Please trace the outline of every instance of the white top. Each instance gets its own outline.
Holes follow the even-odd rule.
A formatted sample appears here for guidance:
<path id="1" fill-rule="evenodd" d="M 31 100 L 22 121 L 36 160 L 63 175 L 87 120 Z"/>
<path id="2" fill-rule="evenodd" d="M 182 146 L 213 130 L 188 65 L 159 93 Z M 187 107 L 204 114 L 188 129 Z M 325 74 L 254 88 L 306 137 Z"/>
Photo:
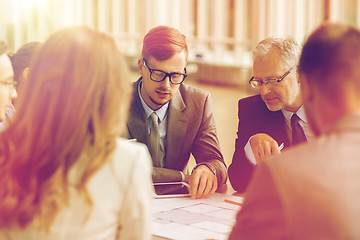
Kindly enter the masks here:
<path id="1" fill-rule="evenodd" d="M 7 107 L 5 114 L 6 118 L 4 121 L 0 122 L 0 131 L 4 130 L 7 126 L 7 122 L 6 119 L 11 118 L 12 118 L 12 117 L 15 113 L 15 109 L 13 105 L 11 103 L 11 105 Z"/>
<path id="2" fill-rule="evenodd" d="M 113 159 L 109 161 L 91 177 L 88 183 L 88 190 L 93 202 L 93 207 L 88 220 L 84 223 L 88 207 L 83 199 L 75 192 L 73 188 L 70 189 L 70 200 L 69 207 L 61 210 L 53 224 L 50 234 L 39 232 L 29 227 L 23 231 L 18 231 L 0 232 L 0 239 L 55 240 L 99 240 L 130 239 L 151 239 L 151 217 L 152 211 L 153 191 L 151 175 L 151 162 L 149 153 L 145 145 L 129 141 L 119 138 Z M 76 166 L 74 166 L 71 174 L 76 173 Z"/>

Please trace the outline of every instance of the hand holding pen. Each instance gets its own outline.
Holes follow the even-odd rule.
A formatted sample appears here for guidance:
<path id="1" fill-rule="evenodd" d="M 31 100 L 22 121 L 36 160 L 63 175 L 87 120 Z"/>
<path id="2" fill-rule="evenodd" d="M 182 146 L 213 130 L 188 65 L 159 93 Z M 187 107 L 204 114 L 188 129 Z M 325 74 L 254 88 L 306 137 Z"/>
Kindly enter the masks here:
<path id="1" fill-rule="evenodd" d="M 281 143 L 281 144 L 278 148 L 280 152 L 284 147 L 284 143 Z"/>
<path id="2" fill-rule="evenodd" d="M 284 143 L 280 144 L 280 147 L 278 144 L 272 137 L 267 134 L 261 133 L 252 136 L 249 140 L 251 148 L 255 158 L 257 164 L 261 163 L 265 158 L 272 156 L 276 154 L 279 154 L 280 152 L 284 147 Z"/>

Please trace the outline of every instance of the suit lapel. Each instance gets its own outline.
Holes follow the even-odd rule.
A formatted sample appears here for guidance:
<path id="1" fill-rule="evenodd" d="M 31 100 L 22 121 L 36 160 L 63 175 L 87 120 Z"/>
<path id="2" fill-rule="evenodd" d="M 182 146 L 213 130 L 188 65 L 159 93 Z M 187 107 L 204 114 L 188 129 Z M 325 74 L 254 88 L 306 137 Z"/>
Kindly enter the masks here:
<path id="1" fill-rule="evenodd" d="M 146 144 L 148 143 L 148 139 L 147 128 L 146 123 L 147 123 L 144 109 L 143 108 L 137 91 L 140 80 L 137 80 L 133 85 L 134 90 L 133 93 L 133 98 L 132 100 L 129 114 L 129 118 L 127 124 L 128 129 L 130 138 L 135 139 L 139 142 Z"/>
<path id="2" fill-rule="evenodd" d="M 176 169 L 176 166 L 180 163 L 179 159 L 180 153 L 183 148 L 183 144 L 185 143 L 185 136 L 188 122 L 187 115 L 183 113 L 186 107 L 179 90 L 173 97 L 171 101 L 169 106 L 167 132 L 167 145 L 165 161 L 165 168 L 171 168 Z"/>

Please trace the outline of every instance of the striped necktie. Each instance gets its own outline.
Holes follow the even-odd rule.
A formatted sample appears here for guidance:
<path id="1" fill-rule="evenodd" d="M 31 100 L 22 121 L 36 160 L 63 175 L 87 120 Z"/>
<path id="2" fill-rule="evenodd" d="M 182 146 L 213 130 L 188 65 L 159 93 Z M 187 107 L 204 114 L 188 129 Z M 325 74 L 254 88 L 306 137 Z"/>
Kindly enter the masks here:
<path id="1" fill-rule="evenodd" d="M 158 117 L 156 113 L 154 112 L 150 115 L 152 122 L 152 127 L 151 125 L 149 140 L 150 140 L 149 144 L 149 148 L 152 158 L 154 168 L 155 167 L 162 167 L 162 164 L 160 160 L 160 138 L 159 134 Z"/>
<path id="2" fill-rule="evenodd" d="M 291 118 L 292 136 L 292 144 L 293 146 L 298 144 L 302 142 L 306 142 L 307 140 L 303 130 L 300 124 L 299 123 L 300 118 L 295 114 L 293 114 Z"/>

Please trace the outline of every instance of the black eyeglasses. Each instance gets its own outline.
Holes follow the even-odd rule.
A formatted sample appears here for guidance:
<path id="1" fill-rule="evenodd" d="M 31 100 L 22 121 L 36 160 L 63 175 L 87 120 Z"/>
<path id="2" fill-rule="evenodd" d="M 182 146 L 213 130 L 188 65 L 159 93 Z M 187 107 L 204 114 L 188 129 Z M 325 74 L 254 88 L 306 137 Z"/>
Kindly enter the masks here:
<path id="1" fill-rule="evenodd" d="M 184 68 L 185 73 L 179 73 L 175 72 L 169 73 L 162 71 L 163 70 L 152 69 L 148 66 L 146 60 L 143 58 L 144 67 L 145 65 L 148 69 L 150 73 L 150 79 L 153 81 L 157 82 L 161 82 L 167 78 L 165 77 L 169 77 L 170 82 L 173 84 L 181 84 L 185 79 L 187 75 L 186 68 Z"/>
<path id="2" fill-rule="evenodd" d="M 262 86 L 264 85 L 268 87 L 269 86 L 278 86 L 281 81 L 295 68 L 297 67 L 295 66 L 291 68 L 286 72 L 286 73 L 279 78 L 270 78 L 265 80 L 254 78 L 254 75 L 249 81 L 249 83 L 253 88 L 258 89 Z"/>

